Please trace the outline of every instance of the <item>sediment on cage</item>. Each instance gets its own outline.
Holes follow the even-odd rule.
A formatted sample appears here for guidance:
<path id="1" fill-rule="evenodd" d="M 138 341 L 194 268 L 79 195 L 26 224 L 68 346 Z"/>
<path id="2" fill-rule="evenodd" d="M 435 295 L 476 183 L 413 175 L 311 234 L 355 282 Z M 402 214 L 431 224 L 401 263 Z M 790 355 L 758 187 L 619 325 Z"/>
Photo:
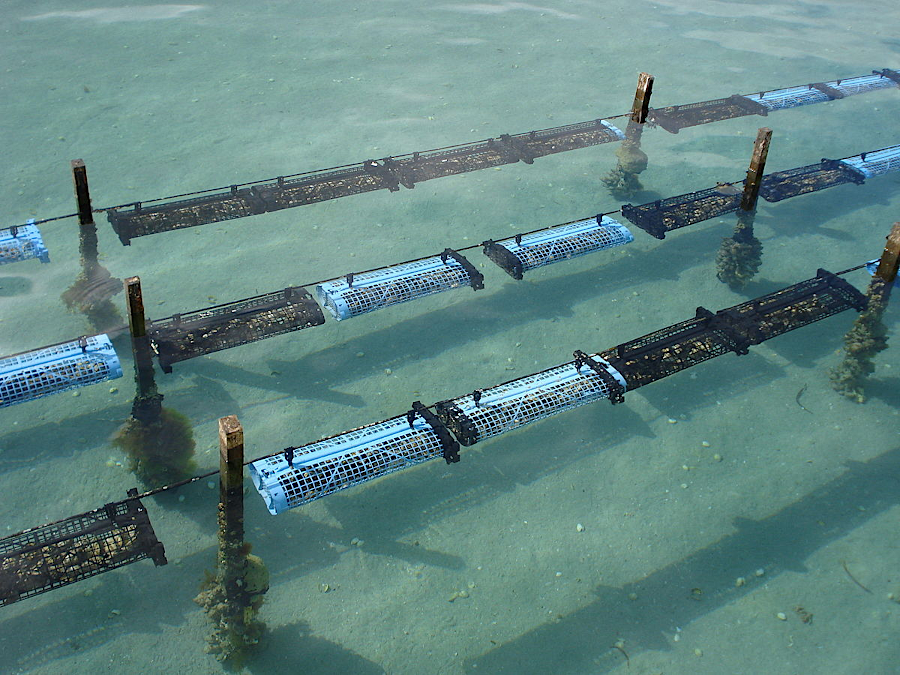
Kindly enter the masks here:
<path id="1" fill-rule="evenodd" d="M 162 369 L 169 373 L 174 363 L 261 340 L 266 338 L 323 324 L 325 319 L 321 309 L 307 290 L 299 287 L 289 287 L 282 290 L 230 303 L 149 322 L 147 332 Z"/>
<path id="2" fill-rule="evenodd" d="M 167 564 L 164 547 L 157 539 L 145 508 L 137 498 L 111 503 L 98 509 L 0 539 L 0 605 L 6 605 L 148 558 L 157 566 Z M 138 491 L 131 490 L 129 496 L 134 497 Z"/>

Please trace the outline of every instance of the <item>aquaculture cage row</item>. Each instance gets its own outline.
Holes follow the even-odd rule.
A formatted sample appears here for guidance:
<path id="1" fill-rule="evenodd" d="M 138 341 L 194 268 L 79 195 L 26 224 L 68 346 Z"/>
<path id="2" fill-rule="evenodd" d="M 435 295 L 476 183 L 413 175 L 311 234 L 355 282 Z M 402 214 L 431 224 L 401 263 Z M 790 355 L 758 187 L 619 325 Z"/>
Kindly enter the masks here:
<path id="1" fill-rule="evenodd" d="M 249 463 L 250 478 L 273 515 L 347 488 L 441 456 L 448 463 L 459 461 L 459 449 L 505 433 L 534 422 L 598 400 L 623 401 L 625 393 L 726 353 L 746 354 L 750 346 L 849 309 L 864 310 L 867 297 L 838 276 L 820 269 L 815 277 L 715 313 L 698 307 L 695 317 L 592 355 L 576 349 L 573 360 L 543 371 L 427 406 L 416 400 L 406 414 L 348 431 L 302 447 L 292 447 Z M 211 475 L 207 474 L 141 494 L 131 489 L 126 500 L 109 503 L 98 509 L 0 539 L 0 605 L 6 605 L 149 557 L 157 566 L 166 564 L 165 549 L 158 539 L 140 499 Z"/>
<path id="2" fill-rule="evenodd" d="M 900 144 L 838 160 L 823 159 L 819 163 L 767 174 L 761 181 L 759 193 L 766 201 L 774 202 L 848 183 L 862 184 L 869 178 L 900 170 Z M 742 192 L 737 188 L 742 182 L 722 184 L 709 188 L 636 206 L 624 204 L 620 212 L 629 221 L 655 238 L 664 239 L 668 232 L 735 211 L 741 207 Z"/>
<path id="3" fill-rule="evenodd" d="M 900 85 L 900 73 L 889 69 L 884 69 L 867 75 L 791 87 L 746 95 L 734 95 L 724 98 L 650 110 L 649 120 L 673 134 L 684 128 L 749 115 L 765 116 L 772 111 L 839 99 L 853 95 Z"/>
<path id="4" fill-rule="evenodd" d="M 437 178 L 520 162 L 530 164 L 538 157 L 624 139 L 624 133 L 608 121 L 598 120 L 514 135 L 505 135 L 464 145 L 377 160 L 371 159 L 351 166 L 321 171 L 290 178 L 280 177 L 273 181 L 247 187 L 234 186 L 225 191 L 147 207 L 137 202 L 128 210 L 110 209 L 106 216 L 123 244 L 129 244 L 132 238 L 295 207 L 381 189 L 397 191 L 403 186 L 412 190 L 417 183 Z"/>
<path id="5" fill-rule="evenodd" d="M 344 166 L 193 193 L 187 196 L 142 202 L 106 209 L 107 218 L 125 246 L 138 237 L 265 213 L 382 189 L 398 191 L 401 185 L 412 190 L 418 182 L 520 162 L 531 164 L 538 157 L 625 139 L 625 134 L 607 119 L 595 120 L 513 135 L 503 134 L 498 137 L 449 147 L 375 159 Z M 766 115 L 771 111 L 826 101 L 900 85 L 900 75 L 889 68 L 871 74 L 822 83 L 817 83 L 651 110 L 648 120 L 675 134 L 682 128 L 751 114 Z"/>
<path id="6" fill-rule="evenodd" d="M 140 501 L 134 498 L 138 491 L 132 489 L 127 500 L 107 504 L 98 509 L 0 539 L 0 605 L 6 605 L 149 557 L 158 566 L 167 564 L 164 547 L 157 539 L 147 513 Z"/>
<path id="7" fill-rule="evenodd" d="M 437 255 L 344 276 L 314 285 L 318 303 L 304 287 L 292 287 L 232 302 L 146 322 L 148 337 L 162 369 L 170 373 L 174 363 L 325 323 L 324 307 L 338 321 L 411 300 L 462 287 L 484 288 L 483 275 L 459 252 L 449 248 Z M 60 391 L 121 376 L 121 368 L 108 336 L 98 335 L 0 359 L 0 408 Z M 606 214 L 599 215 L 495 241 L 490 239 L 482 243 L 483 253 L 513 278 L 522 279 L 525 272 L 550 264 L 630 243 L 634 238 L 629 229 Z M 863 183 L 865 179 L 900 169 L 900 146 L 892 146 L 838 160 L 823 160 L 819 163 L 763 176 L 760 193 L 772 202 L 850 182 Z M 723 185 L 638 206 L 622 205 L 623 215 L 653 236 L 662 239 L 667 232 L 738 209 L 743 195 L 733 184 Z"/>
<path id="8" fill-rule="evenodd" d="M 434 404 L 435 418 L 422 415 L 423 406 L 418 401 L 411 412 L 251 462 L 250 477 L 273 515 L 337 491 L 442 456 L 449 462 L 456 460 L 457 443 L 468 446 L 573 408 L 600 400 L 622 401 L 624 393 L 727 353 L 747 354 L 749 347 L 851 308 L 861 311 L 867 305 L 865 296 L 840 277 L 820 269 L 815 277 L 761 297 L 715 313 L 699 307 L 695 317 L 592 355 L 576 350 L 574 360 L 531 375 Z"/>

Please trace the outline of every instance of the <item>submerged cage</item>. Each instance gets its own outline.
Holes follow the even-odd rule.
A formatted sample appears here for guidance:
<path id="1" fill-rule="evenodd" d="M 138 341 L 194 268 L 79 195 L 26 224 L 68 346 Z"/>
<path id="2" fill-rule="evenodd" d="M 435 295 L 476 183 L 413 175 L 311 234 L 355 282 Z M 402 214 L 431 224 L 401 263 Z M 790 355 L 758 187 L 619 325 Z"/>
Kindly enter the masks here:
<path id="1" fill-rule="evenodd" d="M 123 244 L 128 245 L 132 238 L 270 212 L 382 189 L 397 192 L 401 186 L 411 189 L 421 181 L 519 162 L 531 163 L 538 157 L 624 139 L 623 132 L 605 120 L 597 120 L 513 135 L 503 134 L 497 138 L 436 150 L 431 150 L 377 160 L 371 159 L 349 166 L 306 173 L 251 185 L 231 186 L 227 191 L 212 191 L 185 199 L 149 204 L 136 203 L 107 211 L 107 218 Z"/>
<path id="2" fill-rule="evenodd" d="M 606 216 L 599 215 L 593 218 L 562 225 L 496 242 L 489 240 L 483 243 L 484 254 L 515 279 L 522 280 L 524 272 L 546 265 L 597 251 L 630 243 L 635 239 L 627 228 L 615 220 Z"/>
<path id="3" fill-rule="evenodd" d="M 441 402 L 435 405 L 437 415 L 463 445 L 468 446 L 564 411 L 602 399 L 619 400 L 625 381 L 621 374 L 599 355 L 592 355 L 553 368 L 461 397 Z"/>
<path id="4" fill-rule="evenodd" d="M 748 347 L 852 308 L 860 311 L 866 307 L 866 297 L 843 279 L 821 268 L 815 277 L 715 313 L 699 306 L 695 318 L 672 325 L 604 351 L 600 355 L 625 376 L 629 390 L 640 387 L 727 353 L 746 354 Z"/>
<path id="5" fill-rule="evenodd" d="M 48 250 L 44 244 L 40 231 L 36 225 L 34 219 L 29 219 L 26 225 L 0 229 L 0 265 L 35 258 L 39 259 L 43 263 L 50 263 Z"/>
<path id="6" fill-rule="evenodd" d="M 667 232 L 738 210 L 741 204 L 742 192 L 737 186 L 742 186 L 741 182 L 734 185 L 727 184 L 636 206 L 624 204 L 621 210 L 623 216 L 655 238 L 664 239 Z"/>
<path id="7" fill-rule="evenodd" d="M 289 287 L 283 290 L 184 314 L 178 314 L 148 323 L 148 333 L 162 369 L 171 373 L 173 363 L 290 332 L 323 324 L 325 320 L 322 311 L 307 291 L 299 287 Z"/>
<path id="8" fill-rule="evenodd" d="M 340 490 L 428 460 L 444 456 L 452 462 L 448 453 L 455 453 L 454 442 L 427 411 L 425 415 L 420 414 L 397 417 L 346 432 L 342 434 L 250 463 L 249 470 L 252 481 L 265 502 L 270 513 L 274 515 Z"/>
<path id="9" fill-rule="evenodd" d="M 386 307 L 429 295 L 469 285 L 475 290 L 483 289 L 483 275 L 465 258 L 451 249 L 446 249 L 442 254 L 419 260 L 378 269 L 358 274 L 349 274 L 342 278 L 328 281 L 316 286 L 316 293 L 320 301 L 338 321 Z"/>
<path id="10" fill-rule="evenodd" d="M 71 389 L 121 377 L 122 371 L 119 360 L 108 336 L 103 334 L 46 347 L 0 359 L 0 407 L 5 407 Z"/>
<path id="11" fill-rule="evenodd" d="M 6 605 L 150 557 L 156 566 L 167 564 L 164 547 L 157 539 L 145 508 L 137 498 L 108 504 L 101 508 L 0 539 L 0 605 Z M 130 490 L 129 496 L 137 495 L 137 490 Z"/>

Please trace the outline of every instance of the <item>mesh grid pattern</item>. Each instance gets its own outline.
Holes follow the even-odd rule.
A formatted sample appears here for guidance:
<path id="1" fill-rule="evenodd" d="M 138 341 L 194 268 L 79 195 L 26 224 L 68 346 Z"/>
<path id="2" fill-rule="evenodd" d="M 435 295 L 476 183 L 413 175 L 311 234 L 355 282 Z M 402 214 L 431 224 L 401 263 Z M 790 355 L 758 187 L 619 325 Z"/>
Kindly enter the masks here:
<path id="1" fill-rule="evenodd" d="M 738 183 L 731 188 L 710 188 L 636 206 L 624 204 L 621 211 L 623 216 L 655 238 L 664 239 L 667 232 L 735 211 L 740 207 L 742 183 Z"/>
<path id="2" fill-rule="evenodd" d="M 827 82 L 826 84 L 840 91 L 846 95 L 851 95 L 863 93 L 876 90 L 889 88 L 898 86 L 888 78 L 876 74 L 863 76 L 855 77 Z"/>
<path id="3" fill-rule="evenodd" d="M 585 365 L 576 370 L 573 361 L 553 368 L 484 390 L 477 406 L 471 394 L 438 405 L 438 413 L 444 423 L 452 430 L 458 429 L 459 419 L 446 414 L 448 405 L 457 408 L 473 427 L 476 434 L 475 442 L 499 435 L 538 420 L 599 400 L 609 398 L 609 387 L 595 372 Z"/>
<path id="4" fill-rule="evenodd" d="M 161 367 L 168 372 L 173 363 L 294 331 L 323 324 L 325 320 L 322 311 L 305 288 L 291 287 L 283 290 L 210 308 L 173 316 L 151 322 L 148 331 L 159 358 Z"/>
<path id="5" fill-rule="evenodd" d="M 771 111 L 796 107 L 831 100 L 828 95 L 807 85 L 804 85 L 744 96 L 749 99 L 760 103 Z"/>
<path id="6" fill-rule="evenodd" d="M 767 115 L 768 109 L 756 101 L 737 95 L 731 97 L 651 110 L 649 118 L 651 122 L 658 124 L 671 133 L 676 133 L 683 128 L 754 114 Z"/>
<path id="7" fill-rule="evenodd" d="M 316 286 L 316 293 L 320 301 L 337 320 L 341 320 L 407 301 L 463 286 L 471 285 L 470 275 L 458 261 L 448 256 L 445 263 L 439 255 L 430 258 L 354 275 L 351 287 L 345 278 L 332 280 Z"/>
<path id="8" fill-rule="evenodd" d="M 563 260 L 569 259 L 604 249 L 611 248 L 632 242 L 634 238 L 628 229 L 613 219 L 603 216 L 598 226 L 597 217 L 523 236 L 518 245 L 514 238 L 497 242 L 521 261 L 523 272 Z"/>
<path id="9" fill-rule="evenodd" d="M 0 407 L 4 407 L 63 391 L 119 377 L 123 374 L 120 364 L 109 338 L 105 335 L 87 337 L 86 350 L 84 354 L 77 340 L 0 359 Z"/>
<path id="10" fill-rule="evenodd" d="M 15 236 L 13 236 L 13 228 L 0 229 L 0 265 L 34 258 L 38 258 L 45 263 L 49 262 L 48 251 L 43 242 L 39 229 L 33 224 L 15 227 Z"/>
<path id="11" fill-rule="evenodd" d="M 852 167 L 839 161 L 831 161 L 825 160 L 819 164 L 809 165 L 795 168 L 766 175 L 761 182 L 759 195 L 768 202 L 776 202 L 799 195 L 806 194 L 847 183 L 862 183 L 864 179 L 863 175 Z"/>
<path id="12" fill-rule="evenodd" d="M 900 145 L 898 145 L 865 154 L 865 159 L 860 155 L 840 160 L 844 164 L 850 165 L 862 173 L 866 178 L 870 178 L 888 173 L 894 171 L 900 170 Z"/>
<path id="13" fill-rule="evenodd" d="M 122 242 L 128 244 L 132 238 L 285 209 L 382 189 L 399 190 L 399 185 L 410 187 L 421 181 L 514 163 L 524 159 L 530 163 L 532 158 L 624 139 L 621 130 L 602 120 L 586 122 L 472 143 L 450 148 L 370 161 L 343 168 L 318 171 L 300 176 L 183 199 L 143 206 L 137 203 L 130 208 L 108 210 L 107 217 Z"/>
<path id="14" fill-rule="evenodd" d="M 166 564 L 164 550 L 157 540 L 144 508 L 137 502 L 120 502 L 112 505 L 112 519 L 105 507 L 58 522 L 29 530 L 0 540 L 0 604 L 4 605 L 54 589 L 151 556 L 157 565 Z"/>
<path id="15" fill-rule="evenodd" d="M 284 454 L 268 457 L 249 464 L 251 477 L 271 513 L 276 514 L 346 488 L 428 460 L 442 457 L 443 450 L 439 439 L 431 427 L 418 417 L 414 420 L 412 430 L 405 416 L 390 419 L 299 448 L 295 452 L 292 465 L 288 466 Z"/>

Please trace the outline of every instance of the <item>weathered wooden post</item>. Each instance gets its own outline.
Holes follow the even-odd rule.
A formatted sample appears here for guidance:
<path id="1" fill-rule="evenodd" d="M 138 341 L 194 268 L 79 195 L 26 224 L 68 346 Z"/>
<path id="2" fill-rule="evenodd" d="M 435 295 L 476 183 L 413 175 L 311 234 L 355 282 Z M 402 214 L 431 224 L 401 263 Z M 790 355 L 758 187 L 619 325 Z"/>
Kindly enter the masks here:
<path id="1" fill-rule="evenodd" d="M 121 290 L 121 280 L 112 278 L 108 270 L 99 264 L 97 230 L 93 216 L 85 164 L 82 159 L 71 160 L 71 165 L 79 222 L 79 247 L 81 270 L 73 285 L 63 293 L 61 298 L 70 310 L 83 313 L 88 319 L 93 329 L 103 332 L 121 323 L 120 314 L 109 299 Z"/>
<path id="2" fill-rule="evenodd" d="M 136 392 L 130 416 L 114 436 L 112 443 L 128 455 L 130 469 L 145 483 L 153 488 L 189 477 L 196 468 L 193 458 L 195 443 L 189 419 L 180 413 L 162 406 L 163 396 L 158 390 L 155 381 L 150 340 L 147 330 L 140 280 L 137 276 L 124 281 L 128 306 L 128 316 L 134 362 Z"/>
<path id="3" fill-rule="evenodd" d="M 611 172 L 601 179 L 616 199 L 627 199 L 644 189 L 637 176 L 647 168 L 648 157 L 641 149 L 641 135 L 647 118 L 654 79 L 650 74 L 643 72 L 639 75 L 637 88 L 625 134 L 625 138 L 616 151 L 617 165 Z"/>
<path id="4" fill-rule="evenodd" d="M 257 618 L 269 585 L 269 574 L 261 559 L 250 553 L 251 547 L 244 539 L 243 488 L 243 429 L 236 416 L 219 418 L 220 476 L 220 500 L 218 508 L 218 549 L 216 573 L 208 574 L 196 602 L 203 606 L 213 624 L 213 632 L 208 639 L 208 651 L 215 654 L 218 659 L 239 666 L 251 648 L 258 643 L 266 625 Z"/>
<path id="5" fill-rule="evenodd" d="M 717 278 L 737 291 L 755 276 L 761 264 L 762 243 L 753 235 L 756 207 L 772 133 L 770 128 L 759 128 L 745 182 L 736 226 L 732 236 L 724 239 L 716 258 Z"/>
<path id="6" fill-rule="evenodd" d="M 887 347 L 887 329 L 882 320 L 889 298 L 891 290 L 895 283 L 900 265 L 900 222 L 896 222 L 893 226 L 880 260 L 867 290 L 867 307 L 856 319 L 844 339 L 844 356 L 841 363 L 830 371 L 830 379 L 833 388 L 841 394 L 859 403 L 865 403 L 864 385 L 866 377 L 874 371 L 873 360 L 876 354 Z"/>

